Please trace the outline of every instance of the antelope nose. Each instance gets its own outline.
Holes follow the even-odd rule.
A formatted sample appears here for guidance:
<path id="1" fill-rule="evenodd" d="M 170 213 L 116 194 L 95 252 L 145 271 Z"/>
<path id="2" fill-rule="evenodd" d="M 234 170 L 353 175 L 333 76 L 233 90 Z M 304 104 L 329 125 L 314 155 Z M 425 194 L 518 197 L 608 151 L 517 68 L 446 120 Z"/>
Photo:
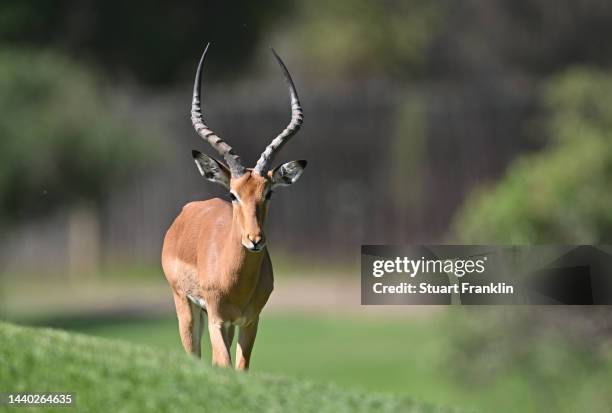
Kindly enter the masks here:
<path id="1" fill-rule="evenodd" d="M 252 242 L 254 247 L 256 247 L 262 240 L 262 236 L 260 235 L 255 235 L 249 234 L 248 237 L 248 239 Z"/>

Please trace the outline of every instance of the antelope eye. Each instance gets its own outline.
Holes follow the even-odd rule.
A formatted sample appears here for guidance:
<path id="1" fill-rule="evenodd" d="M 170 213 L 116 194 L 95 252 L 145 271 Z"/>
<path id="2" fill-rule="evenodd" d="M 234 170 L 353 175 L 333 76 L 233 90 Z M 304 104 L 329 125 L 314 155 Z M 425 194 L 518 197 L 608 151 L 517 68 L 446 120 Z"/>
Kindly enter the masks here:
<path id="1" fill-rule="evenodd" d="M 268 200 L 272 197 L 273 191 L 270 190 L 270 192 L 269 190 L 265 196 L 265 199 Z"/>
<path id="2" fill-rule="evenodd" d="M 232 202 L 237 201 L 237 199 L 235 195 L 234 194 L 230 192 L 229 195 L 229 197 Z"/>

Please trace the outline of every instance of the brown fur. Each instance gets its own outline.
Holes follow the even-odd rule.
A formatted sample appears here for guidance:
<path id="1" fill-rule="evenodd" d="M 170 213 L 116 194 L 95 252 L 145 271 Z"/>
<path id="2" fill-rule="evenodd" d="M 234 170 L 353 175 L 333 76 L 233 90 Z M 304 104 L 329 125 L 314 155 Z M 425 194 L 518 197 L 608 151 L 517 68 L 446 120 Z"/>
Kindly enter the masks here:
<path id="1" fill-rule="evenodd" d="M 230 203 L 217 198 L 187 204 L 166 233 L 162 254 L 162 265 L 167 279 L 173 291 L 181 339 L 186 351 L 200 357 L 201 318 L 203 311 L 189 300 L 188 295 L 205 299 L 208 316 L 208 326 L 213 352 L 213 365 L 231 366 L 229 350 L 236 325 L 240 327 L 236 356 L 236 369 L 247 369 L 256 334 L 259 315 L 273 289 L 273 272 L 270 258 L 266 247 L 257 252 L 251 252 L 244 247 L 245 242 L 265 240 L 262 228 L 267 211 L 265 196 L 271 185 L 269 176 L 263 177 L 249 171 L 241 177 L 230 181 L 230 186 L 241 202 Z"/>

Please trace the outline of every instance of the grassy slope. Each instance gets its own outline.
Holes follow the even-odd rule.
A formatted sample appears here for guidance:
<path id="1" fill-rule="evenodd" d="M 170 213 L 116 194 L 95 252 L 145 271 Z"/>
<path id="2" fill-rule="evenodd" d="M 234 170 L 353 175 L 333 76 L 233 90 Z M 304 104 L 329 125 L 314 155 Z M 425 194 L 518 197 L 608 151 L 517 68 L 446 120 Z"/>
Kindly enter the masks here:
<path id="1" fill-rule="evenodd" d="M 252 363 L 253 371 L 287 375 L 320 382 L 332 382 L 343 386 L 377 392 L 388 392 L 415 397 L 422 400 L 456 406 L 474 406 L 473 397 L 466 393 L 469 389 L 454 387 L 450 370 L 443 365 L 448 345 L 441 319 L 401 321 L 395 320 L 313 317 L 294 315 L 269 315 L 261 320 Z M 113 339 L 120 339 L 139 344 L 144 344 L 177 351 L 182 349 L 178 335 L 176 317 L 155 320 L 77 321 L 66 320 L 51 324 L 62 328 Z M 209 341 L 205 333 L 203 341 L 205 363 L 210 362 L 210 350 Z M 486 396 L 497 401 L 504 390 L 501 386 L 498 393 L 490 389 Z M 486 407 L 491 407 L 485 403 L 480 403 Z"/>
<path id="2" fill-rule="evenodd" d="M 418 403 L 410 399 L 345 390 L 330 386 L 253 373 L 243 374 L 211 368 L 177 351 L 164 351 L 54 330 L 20 327 L 0 322 L 0 391 L 34 391 L 75 392 L 78 411 L 98 412 L 188 411 L 243 412 L 411 412 L 434 412 L 452 411 Z"/>
<path id="3" fill-rule="evenodd" d="M 612 347 L 610 361 L 593 364 L 592 359 L 578 346 L 546 336 L 540 338 L 537 349 L 531 347 L 524 360 L 508 359 L 502 349 L 488 348 L 472 360 L 481 366 L 480 374 L 467 377 L 452 362 L 462 351 L 452 347 L 456 341 L 450 340 L 450 328 L 465 329 L 465 319 L 472 314 L 460 312 L 451 317 L 433 317 L 421 320 L 383 319 L 362 317 L 358 319 L 338 316 L 263 315 L 255 348 L 253 371 L 290 376 L 301 380 L 331 383 L 368 392 L 391 392 L 429 402 L 485 412 L 522 413 L 537 413 L 545 411 L 568 412 L 584 411 L 609 413 L 612 405 L 612 394 L 609 389 L 612 378 Z M 140 345 L 154 346 L 163 351 L 182 352 L 175 317 L 154 320 L 70 318 L 40 321 L 41 325 L 49 325 L 112 339 L 121 339 Z M 204 341 L 206 365 L 210 359 L 208 340 L 205 335 Z M 498 334 L 493 328 L 491 334 Z"/>

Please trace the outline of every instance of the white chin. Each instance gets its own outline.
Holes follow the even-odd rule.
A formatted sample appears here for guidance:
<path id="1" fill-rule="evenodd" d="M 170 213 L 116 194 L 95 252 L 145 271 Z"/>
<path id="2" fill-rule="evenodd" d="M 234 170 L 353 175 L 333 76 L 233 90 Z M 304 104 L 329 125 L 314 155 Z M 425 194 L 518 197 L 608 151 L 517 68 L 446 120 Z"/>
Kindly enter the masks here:
<path id="1" fill-rule="evenodd" d="M 259 245 L 256 247 L 255 248 L 251 245 L 245 245 L 243 242 L 243 245 L 248 251 L 253 252 L 261 252 L 265 247 L 265 245 Z"/>

